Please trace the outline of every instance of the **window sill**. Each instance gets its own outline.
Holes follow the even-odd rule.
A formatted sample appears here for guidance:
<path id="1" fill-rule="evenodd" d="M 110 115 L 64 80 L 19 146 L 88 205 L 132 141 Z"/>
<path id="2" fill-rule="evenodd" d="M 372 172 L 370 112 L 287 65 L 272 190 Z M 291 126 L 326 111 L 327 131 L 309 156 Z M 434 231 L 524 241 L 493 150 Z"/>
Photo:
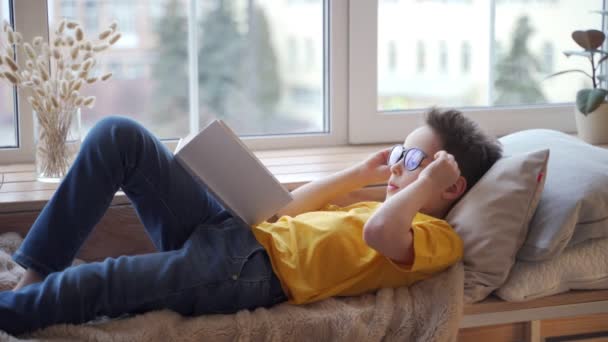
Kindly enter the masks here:
<path id="1" fill-rule="evenodd" d="M 286 188 L 291 191 L 301 185 L 343 169 L 363 159 L 381 148 L 390 146 L 390 144 L 377 144 L 373 145 L 355 145 L 332 147 L 274 150 L 266 150 L 254 152 Z M 12 164 L 10 165 L 0 165 L 0 174 L 4 176 L 4 183 L 0 188 L 0 213 L 10 213 L 30 211 L 40 211 L 53 194 L 59 184 L 37 182 L 35 177 L 33 164 Z M 113 206 L 130 204 L 129 200 L 122 191 L 118 191 L 111 204 Z M 608 145 L 600 145 L 604 148 L 608 148 Z"/>
<path id="2" fill-rule="evenodd" d="M 288 190 L 292 190 L 303 184 L 343 169 L 365 158 L 371 153 L 389 145 L 383 144 L 381 145 L 366 145 L 280 150 L 267 150 L 254 152 L 262 162 Z M 41 210 L 57 188 L 58 184 L 40 182 L 35 179 L 34 164 L 12 164 L 10 165 L 0 165 L 0 172 L 4 177 L 4 183 L 0 188 L 0 213 L 10 213 Z M 122 191 L 118 191 L 111 204 L 113 206 L 129 204 L 129 200 Z"/>

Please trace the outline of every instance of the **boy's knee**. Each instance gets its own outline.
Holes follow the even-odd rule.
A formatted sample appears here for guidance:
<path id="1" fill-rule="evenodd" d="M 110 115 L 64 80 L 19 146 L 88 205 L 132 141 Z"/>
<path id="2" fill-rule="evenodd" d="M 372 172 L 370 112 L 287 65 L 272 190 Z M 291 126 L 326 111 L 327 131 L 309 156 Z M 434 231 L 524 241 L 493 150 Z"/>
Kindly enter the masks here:
<path id="1" fill-rule="evenodd" d="M 130 118 L 122 116 L 112 115 L 103 118 L 96 123 L 88 134 L 86 139 L 94 139 L 97 144 L 128 144 L 132 143 L 132 139 L 136 137 L 144 128 L 136 121 Z"/>

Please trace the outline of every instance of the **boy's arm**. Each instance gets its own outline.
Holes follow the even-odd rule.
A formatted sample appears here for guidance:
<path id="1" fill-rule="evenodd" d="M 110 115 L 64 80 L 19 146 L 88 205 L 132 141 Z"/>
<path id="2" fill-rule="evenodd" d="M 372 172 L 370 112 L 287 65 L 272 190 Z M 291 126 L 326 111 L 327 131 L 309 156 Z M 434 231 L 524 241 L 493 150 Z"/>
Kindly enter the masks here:
<path id="1" fill-rule="evenodd" d="M 441 150 L 434 157 L 434 161 L 421 171 L 416 180 L 395 194 L 383 203 L 366 222 L 363 232 L 363 238 L 369 246 L 398 263 L 409 265 L 413 263 L 414 251 L 412 247 L 413 235 L 411 228 L 414 217 L 418 211 L 430 201 L 434 194 L 439 194 L 455 183 L 460 175 L 460 171 L 454 157 Z"/>
<path id="2" fill-rule="evenodd" d="M 345 195 L 366 185 L 367 185 L 357 166 L 353 166 L 325 177 L 305 184 L 295 189 L 291 192 L 294 200 L 284 207 L 275 215 L 277 218 L 285 215 L 294 216 L 301 213 L 317 210 L 335 198 Z"/>
<path id="3" fill-rule="evenodd" d="M 398 263 L 408 265 L 412 265 L 414 255 L 412 246 L 413 240 L 413 234 L 411 228 L 412 223 L 415 215 L 429 199 L 433 191 L 433 186 L 429 178 L 418 178 L 417 180 L 395 194 L 383 203 L 374 213 L 365 224 L 363 232 L 363 238 L 368 245 L 382 254 Z"/>
<path id="4" fill-rule="evenodd" d="M 284 215 L 294 216 L 301 213 L 317 210 L 334 199 L 342 196 L 370 184 L 374 184 L 386 181 L 391 174 L 386 162 L 390 148 L 375 152 L 365 160 L 350 167 L 326 177 L 316 180 L 301 186 L 292 191 L 293 201 L 279 211 L 271 220 L 274 220 Z"/>

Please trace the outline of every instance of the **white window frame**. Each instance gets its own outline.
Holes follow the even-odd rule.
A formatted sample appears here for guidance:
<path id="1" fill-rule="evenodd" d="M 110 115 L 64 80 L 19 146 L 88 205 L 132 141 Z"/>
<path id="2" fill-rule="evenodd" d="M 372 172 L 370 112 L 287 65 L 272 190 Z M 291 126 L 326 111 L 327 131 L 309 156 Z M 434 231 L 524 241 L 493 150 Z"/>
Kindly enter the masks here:
<path id="1" fill-rule="evenodd" d="M 324 5 L 324 26 L 330 30 L 324 30 L 327 38 L 323 39 L 325 57 L 327 61 L 324 65 L 324 107 L 327 114 L 325 120 L 330 133 L 306 133 L 290 135 L 276 135 L 260 137 L 243 137 L 244 143 L 253 150 L 284 148 L 296 148 L 341 145 L 347 144 L 348 66 L 348 0 L 335 1 L 325 0 Z M 18 93 L 17 103 L 18 113 L 17 117 L 18 125 L 18 148 L 0 148 L 0 165 L 4 165 L 16 163 L 34 163 L 34 157 L 33 118 L 26 113 L 32 113 L 32 109 L 22 94 Z M 15 29 L 22 33 L 25 40 L 30 41 L 36 36 L 48 37 L 48 5 L 47 0 L 13 0 L 15 24 Z M 191 108 L 198 108 L 197 99 L 190 102 L 190 130 L 198 126 L 198 113 Z M 196 44 L 195 35 L 196 25 L 190 20 L 190 32 L 189 45 Z M 198 94 L 198 82 L 189 81 L 191 94 Z M 177 144 L 177 140 L 163 140 L 169 149 L 174 149 Z M 190 0 L 190 13 L 196 13 L 195 8 L 199 0 Z M 196 75 L 196 63 L 190 63 L 190 75 Z M 191 61 L 194 55 L 190 54 Z"/>
<path id="2" fill-rule="evenodd" d="M 16 115 L 17 121 L 17 148 L 4 148 L 0 149 L 0 165 L 12 163 L 31 163 L 34 159 L 34 143 L 33 118 L 32 109 L 25 96 L 17 90 L 17 104 L 16 108 L 19 113 L 24 113 L 24 115 Z M 15 29 L 21 33 L 25 41 L 30 41 L 36 36 L 40 35 L 48 37 L 48 25 L 44 26 L 48 19 L 46 8 L 46 0 L 13 0 L 13 11 L 14 25 Z M 18 50 L 17 58 L 21 67 L 24 59 Z"/>
<path id="3" fill-rule="evenodd" d="M 411 131 L 420 125 L 424 110 L 391 111 L 379 111 L 377 106 L 378 72 L 377 50 L 378 40 L 378 0 L 367 0 L 363 1 L 350 1 L 349 11 L 349 142 L 354 144 L 363 143 L 380 143 L 401 141 Z M 549 128 L 570 133 L 575 132 L 574 103 L 526 106 L 458 108 L 467 116 L 475 120 L 487 132 L 496 136 L 500 136 L 520 130 L 535 128 Z M 487 5 L 491 21 L 493 17 L 495 0 L 489 0 Z M 492 49 L 494 32 L 489 29 L 490 50 Z"/>

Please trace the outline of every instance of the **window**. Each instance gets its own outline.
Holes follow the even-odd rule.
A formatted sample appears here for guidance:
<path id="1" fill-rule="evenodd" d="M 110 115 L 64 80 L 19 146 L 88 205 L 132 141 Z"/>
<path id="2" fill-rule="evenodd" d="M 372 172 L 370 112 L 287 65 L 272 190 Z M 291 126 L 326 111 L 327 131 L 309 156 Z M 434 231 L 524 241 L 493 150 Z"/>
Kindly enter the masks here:
<path id="1" fill-rule="evenodd" d="M 323 69 L 314 66 L 324 64 L 324 54 L 315 52 L 324 50 L 324 8 L 322 0 L 299 2 L 268 0 L 252 1 L 220 1 L 204 8 L 199 17 L 199 50 L 198 61 L 200 120 L 202 124 L 213 118 L 223 118 L 242 136 L 271 135 L 290 133 L 320 133 L 327 132 L 324 97 L 325 81 Z M 281 65 L 300 65 L 294 37 L 302 37 L 302 68 L 301 72 L 282 72 Z M 237 18 L 241 18 L 245 25 L 238 25 Z"/>
<path id="2" fill-rule="evenodd" d="M 85 129 L 107 114 L 121 114 L 136 118 L 163 140 L 174 139 L 199 129 L 213 118 L 223 118 L 254 148 L 318 146 L 342 143 L 378 143 L 399 141 L 410 130 L 417 126 L 422 113 L 431 105 L 461 108 L 490 132 L 499 135 L 526 128 L 549 128 L 572 132 L 574 128 L 572 113 L 576 91 L 588 83 L 581 75 L 571 74 L 545 80 L 548 70 L 588 69 L 585 59 L 566 58 L 560 51 L 578 49 L 570 37 L 571 30 L 601 28 L 603 17 L 591 11 L 606 9 L 602 0 L 347 0 L 341 1 L 319 0 L 120 0 L 48 0 L 44 1 L 13 1 L 16 24 L 28 22 L 42 35 L 62 17 L 72 17 L 87 25 L 87 8 L 96 8 L 99 31 L 113 20 L 118 20 L 123 37 L 108 53 L 99 56 L 99 71 L 117 70 L 109 86 L 88 87 L 87 94 L 98 96 L 96 109 L 82 111 Z M 1 95 L 1 127 L 20 131 L 12 139 L 19 139 L 18 150 L 32 138 L 31 110 L 26 109 L 21 95 L 14 100 L 6 88 Z M 8 160 L 8 149 L 0 150 L 0 164 Z"/>
<path id="3" fill-rule="evenodd" d="M 147 10 L 148 8 L 149 15 L 156 20 L 162 16 L 164 15 L 164 0 L 149 0 Z"/>
<path id="4" fill-rule="evenodd" d="M 542 50 L 542 68 L 544 72 L 550 74 L 554 72 L 554 48 L 553 43 L 549 42 L 545 42 L 543 45 Z"/>
<path id="5" fill-rule="evenodd" d="M 397 67 L 397 49 L 395 41 L 390 41 L 388 47 L 388 51 L 387 62 L 388 70 L 392 72 L 396 71 Z"/>
<path id="6" fill-rule="evenodd" d="M 446 73 L 448 70 L 448 50 L 446 41 L 440 41 L 439 44 L 439 68 L 441 73 Z"/>
<path id="7" fill-rule="evenodd" d="M 137 119 L 171 147 L 175 145 L 176 139 L 198 130 L 213 118 L 223 118 L 253 148 L 319 146 L 346 142 L 347 44 L 347 3 L 322 0 L 293 1 L 289 0 L 153 0 L 118 1 L 114 0 L 48 0 L 32 2 L 17 2 L 15 13 L 20 12 L 32 28 L 30 40 L 36 35 L 54 37 L 57 22 L 65 17 L 82 22 L 86 37 L 94 37 L 116 20 L 123 37 L 111 49 L 98 55 L 95 71 L 97 75 L 110 71 L 115 73 L 108 83 L 95 83 L 84 88 L 83 94 L 97 96 L 95 109 L 82 109 L 83 137 L 100 118 L 109 115 L 124 115 Z M 23 150 L 23 161 L 33 161 L 31 110 L 15 113 L 23 130 L 25 142 L 31 140 L 29 150 Z M 16 161 L 5 149 L 0 148 L 0 164 Z M 3 90 L 1 108 L 10 108 L 7 91 Z M 1 124 L 3 129 L 9 125 L 3 113 Z M 298 72 L 292 72 L 298 65 L 302 67 Z M 30 121 L 22 126 L 21 119 Z M 330 50 L 330 40 L 336 41 Z M 89 32 L 96 24 L 97 30 Z"/>
<path id="8" fill-rule="evenodd" d="M 466 41 L 462 43 L 461 50 L 461 67 L 462 73 L 469 73 L 471 70 L 471 47 L 470 43 Z"/>
<path id="9" fill-rule="evenodd" d="M 295 84 L 308 92 L 322 94 L 323 78 L 321 73 L 298 78 L 280 72 L 281 59 L 289 56 L 291 47 L 278 45 L 275 41 L 282 41 L 280 27 L 287 24 L 281 18 L 295 14 L 289 7 L 279 9 L 270 7 L 270 1 L 253 1 L 238 7 L 233 1 L 219 1 L 216 5 L 202 6 L 197 16 L 198 36 L 199 105 L 201 126 L 213 118 L 223 118 L 241 135 L 266 134 L 305 131 L 323 131 L 322 121 L 296 112 L 290 104 L 297 102 L 302 106 L 302 99 L 294 97 L 291 92 L 282 91 L 283 83 Z M 105 68 L 115 74 L 111 88 L 102 83 L 93 89 L 98 97 L 97 106 L 84 117 L 83 123 L 87 129 L 108 112 L 133 116 L 162 138 L 178 138 L 189 133 L 189 114 L 190 98 L 188 76 L 188 0 L 168 0 L 164 2 L 163 13 L 156 21 L 156 30 L 142 31 L 137 29 L 134 12 L 137 6 L 146 5 L 141 2 L 113 2 L 114 9 L 102 11 L 114 15 L 107 19 L 115 19 L 129 43 L 118 44 L 103 55 Z M 323 45 L 309 37 L 305 41 L 307 70 L 311 70 L 315 63 L 322 63 L 322 56 L 316 56 L 314 47 Z M 314 32 L 311 28 L 315 23 L 308 21 L 293 28 L 292 32 L 301 35 Z M 307 106 L 322 115 L 322 96 L 307 96 L 312 102 Z M 323 26 L 323 7 L 319 0 L 316 12 L 316 25 Z M 102 1 L 95 1 L 101 11 L 107 4 Z M 151 70 L 150 77 L 145 71 L 146 67 Z M 50 18 L 50 25 L 54 24 L 54 18 Z"/>
<path id="10" fill-rule="evenodd" d="M 370 0 L 350 2 L 350 21 L 358 26 L 351 25 L 349 58 L 351 91 L 349 95 L 350 121 L 349 139 L 354 142 L 396 142 L 404 136 L 403 132 L 416 127 L 423 112 L 430 106 L 462 108 L 490 132 L 499 135 L 526 128 L 550 128 L 572 132 L 575 128 L 572 113 L 576 91 L 588 81 L 578 73 L 546 80 L 547 73 L 543 65 L 551 61 L 555 70 L 580 68 L 589 69 L 584 59 L 567 58 L 560 54 L 550 58 L 543 54 L 543 47 L 548 41 L 559 50 L 578 50 L 570 36 L 572 30 L 580 29 L 601 28 L 602 16 L 591 11 L 603 9 L 603 0 L 528 1 L 473 0 L 469 1 L 401 1 Z M 383 46 L 395 38 L 396 31 L 405 46 L 414 46 L 415 56 L 411 68 L 401 68 L 390 78 L 379 77 L 386 63 L 376 59 L 376 46 Z M 443 74 L 442 70 L 449 67 L 448 46 L 459 41 L 465 41 L 462 47 L 462 69 L 468 72 Z M 439 73 L 430 61 L 439 60 Z M 499 45 L 503 47 L 500 52 L 495 47 Z M 374 130 L 366 129 L 374 124 Z"/>
<path id="11" fill-rule="evenodd" d="M 136 22 L 135 1 L 114 0 L 111 4 L 114 14 L 115 12 L 114 18 L 120 26 L 121 30 L 126 36 L 133 35 L 137 34 L 136 26 Z M 108 8 L 108 4 L 99 0 L 92 0 L 100 3 L 100 5 L 106 4 L 104 7 Z M 181 5 L 184 5 L 183 1 Z M 178 3 L 177 1 L 174 3 Z"/>
<path id="12" fill-rule="evenodd" d="M 287 45 L 287 54 L 288 54 L 286 62 L 290 71 L 297 71 L 298 67 L 298 52 L 297 39 L 293 36 L 288 38 Z"/>
<path id="13" fill-rule="evenodd" d="M 313 70 L 317 61 L 317 57 L 315 53 L 315 46 L 314 42 L 312 38 L 307 38 L 306 41 L 306 52 L 307 56 L 306 60 L 307 70 Z"/>
<path id="14" fill-rule="evenodd" d="M 425 45 L 423 41 L 418 41 L 416 50 L 417 56 L 417 64 L 416 62 L 417 67 L 416 68 L 418 73 L 423 73 L 425 70 L 426 62 L 425 64 L 426 56 Z"/>
<path id="15" fill-rule="evenodd" d="M 15 88 L 9 85 L 5 79 L 0 79 L 0 148 L 13 147 L 17 147 L 16 134 L 15 97 Z M 11 15 L 8 0 L 0 0 L 0 25 L 3 25 L 4 21 L 11 23 Z M 4 52 L 6 42 L 0 40 L 0 46 Z"/>
<path id="16" fill-rule="evenodd" d="M 60 11 L 63 17 L 65 17 L 71 19 L 75 19 L 76 15 L 76 0 L 60 0 Z"/>
<path id="17" fill-rule="evenodd" d="M 97 0 L 88 0 L 85 2 L 84 15 L 85 19 L 84 21 L 84 25 L 86 32 L 96 32 L 99 30 L 98 23 L 99 25 L 98 18 L 98 5 Z"/>

